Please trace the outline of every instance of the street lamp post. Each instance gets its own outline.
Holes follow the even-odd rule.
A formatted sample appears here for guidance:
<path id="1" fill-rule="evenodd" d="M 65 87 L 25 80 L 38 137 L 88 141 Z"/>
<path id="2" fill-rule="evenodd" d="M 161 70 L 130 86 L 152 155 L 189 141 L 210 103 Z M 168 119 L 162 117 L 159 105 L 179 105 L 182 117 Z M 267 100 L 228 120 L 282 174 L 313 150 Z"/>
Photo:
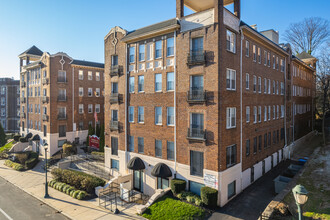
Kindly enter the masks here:
<path id="1" fill-rule="evenodd" d="M 44 144 L 45 154 L 45 193 L 44 198 L 49 198 L 48 189 L 47 174 L 47 154 L 48 144 L 46 143 Z"/>
<path id="2" fill-rule="evenodd" d="M 308 195 L 308 191 L 303 186 L 299 184 L 300 185 L 296 185 L 292 190 L 294 196 L 298 209 L 299 220 L 302 220 L 302 206 L 307 202 L 308 198 L 307 193 Z"/>

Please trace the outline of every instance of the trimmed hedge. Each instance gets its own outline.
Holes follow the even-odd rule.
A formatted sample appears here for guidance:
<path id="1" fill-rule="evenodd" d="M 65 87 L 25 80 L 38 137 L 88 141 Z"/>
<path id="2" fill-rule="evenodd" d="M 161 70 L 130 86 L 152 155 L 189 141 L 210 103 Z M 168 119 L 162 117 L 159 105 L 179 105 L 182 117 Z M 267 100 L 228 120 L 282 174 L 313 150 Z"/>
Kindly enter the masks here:
<path id="1" fill-rule="evenodd" d="M 28 142 L 27 138 L 25 137 L 20 137 L 19 140 L 19 142 L 23 143 Z"/>
<path id="2" fill-rule="evenodd" d="M 38 153 L 34 152 L 30 152 L 29 159 L 25 161 L 25 165 L 26 169 L 31 169 L 35 167 L 35 166 L 39 161 L 38 157 L 39 159 L 39 157 Z"/>
<path id="3" fill-rule="evenodd" d="M 21 164 L 13 162 L 10 160 L 6 160 L 4 164 L 7 166 L 12 168 L 18 171 L 23 171 L 24 169 L 24 168 Z"/>
<path id="4" fill-rule="evenodd" d="M 200 206 L 202 205 L 202 201 L 200 197 L 200 196 L 197 195 L 191 192 L 187 191 L 182 191 L 181 193 L 177 194 L 177 196 L 180 200 L 184 200 L 188 202 L 189 203 L 196 204 L 194 205 Z"/>
<path id="5" fill-rule="evenodd" d="M 92 151 L 91 154 L 96 156 L 100 156 L 104 157 L 105 153 L 104 152 Z"/>
<path id="6" fill-rule="evenodd" d="M 204 187 L 201 188 L 201 197 L 202 201 L 205 205 L 213 207 L 217 206 L 218 192 L 216 189 L 204 186 Z"/>
<path id="7" fill-rule="evenodd" d="M 13 138 L 17 143 L 21 137 L 21 135 L 14 135 Z"/>
<path id="8" fill-rule="evenodd" d="M 170 186 L 173 193 L 176 194 L 177 194 L 185 190 L 186 188 L 186 181 L 181 179 L 172 179 L 170 182 Z"/>
<path id="9" fill-rule="evenodd" d="M 76 188 L 77 189 L 83 190 L 87 192 L 93 192 L 96 186 L 104 186 L 106 182 L 102 179 L 82 172 L 71 170 L 65 170 L 58 168 L 56 168 L 51 171 L 51 173 L 56 181 L 62 182 L 70 185 Z"/>
<path id="10" fill-rule="evenodd" d="M 57 180 L 52 180 L 48 183 L 49 185 L 49 186 L 57 190 L 67 194 L 76 199 L 81 200 L 85 198 L 87 194 L 86 192 L 81 190 L 77 190 L 73 187 L 65 183 L 59 182 L 55 181 Z"/>

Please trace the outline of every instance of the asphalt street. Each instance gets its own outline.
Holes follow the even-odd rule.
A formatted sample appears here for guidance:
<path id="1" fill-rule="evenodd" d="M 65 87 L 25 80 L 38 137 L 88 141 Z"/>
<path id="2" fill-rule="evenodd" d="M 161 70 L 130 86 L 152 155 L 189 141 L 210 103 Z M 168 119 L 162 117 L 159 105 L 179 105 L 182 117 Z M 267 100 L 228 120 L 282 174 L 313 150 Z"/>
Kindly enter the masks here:
<path id="1" fill-rule="evenodd" d="M 42 220 L 46 219 L 46 220 L 50 219 L 55 220 L 68 220 L 68 218 L 61 214 L 56 212 L 55 210 L 32 196 L 26 193 L 22 190 L 18 188 L 1 177 L 0 178 L 0 220 Z"/>

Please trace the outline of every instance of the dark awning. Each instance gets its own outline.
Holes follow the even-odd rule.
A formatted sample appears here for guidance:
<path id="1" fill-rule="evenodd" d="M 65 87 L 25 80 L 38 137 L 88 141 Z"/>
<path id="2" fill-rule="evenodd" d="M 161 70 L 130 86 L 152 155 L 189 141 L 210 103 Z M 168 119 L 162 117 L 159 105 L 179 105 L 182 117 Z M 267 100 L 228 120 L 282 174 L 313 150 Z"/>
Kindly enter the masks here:
<path id="1" fill-rule="evenodd" d="M 35 134 L 32 138 L 31 140 L 34 141 L 40 141 L 40 136 L 37 134 Z"/>
<path id="2" fill-rule="evenodd" d="M 33 135 L 32 133 L 28 133 L 25 137 L 27 139 L 31 138 Z"/>
<path id="3" fill-rule="evenodd" d="M 128 162 L 127 167 L 128 169 L 135 170 L 144 170 L 145 168 L 144 162 L 138 157 L 135 157 L 133 158 Z"/>
<path id="4" fill-rule="evenodd" d="M 172 175 L 172 173 L 170 169 L 166 164 L 162 163 L 159 163 L 155 165 L 151 172 L 151 176 L 152 175 L 156 177 L 159 177 L 164 178 L 171 177 Z"/>

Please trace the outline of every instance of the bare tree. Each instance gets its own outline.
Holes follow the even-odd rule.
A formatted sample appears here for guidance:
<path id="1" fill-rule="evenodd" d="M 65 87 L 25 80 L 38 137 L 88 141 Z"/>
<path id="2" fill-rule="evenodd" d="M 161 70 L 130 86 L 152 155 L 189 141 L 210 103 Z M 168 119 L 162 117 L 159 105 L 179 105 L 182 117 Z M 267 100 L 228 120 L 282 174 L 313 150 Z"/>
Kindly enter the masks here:
<path id="1" fill-rule="evenodd" d="M 330 34 L 329 25 L 329 21 L 325 19 L 317 17 L 313 17 L 307 18 L 300 22 L 291 24 L 285 32 L 284 36 L 285 40 L 289 42 L 293 47 L 296 53 L 301 53 L 299 52 L 305 51 L 310 54 L 316 51 L 323 43 L 329 39 Z"/>
<path id="2" fill-rule="evenodd" d="M 322 124 L 323 140 L 325 146 L 325 140 L 325 120 L 326 115 L 330 110 L 330 48 L 328 43 L 328 47 L 323 48 L 318 60 L 317 69 L 317 99 L 318 113 L 322 119 Z"/>

